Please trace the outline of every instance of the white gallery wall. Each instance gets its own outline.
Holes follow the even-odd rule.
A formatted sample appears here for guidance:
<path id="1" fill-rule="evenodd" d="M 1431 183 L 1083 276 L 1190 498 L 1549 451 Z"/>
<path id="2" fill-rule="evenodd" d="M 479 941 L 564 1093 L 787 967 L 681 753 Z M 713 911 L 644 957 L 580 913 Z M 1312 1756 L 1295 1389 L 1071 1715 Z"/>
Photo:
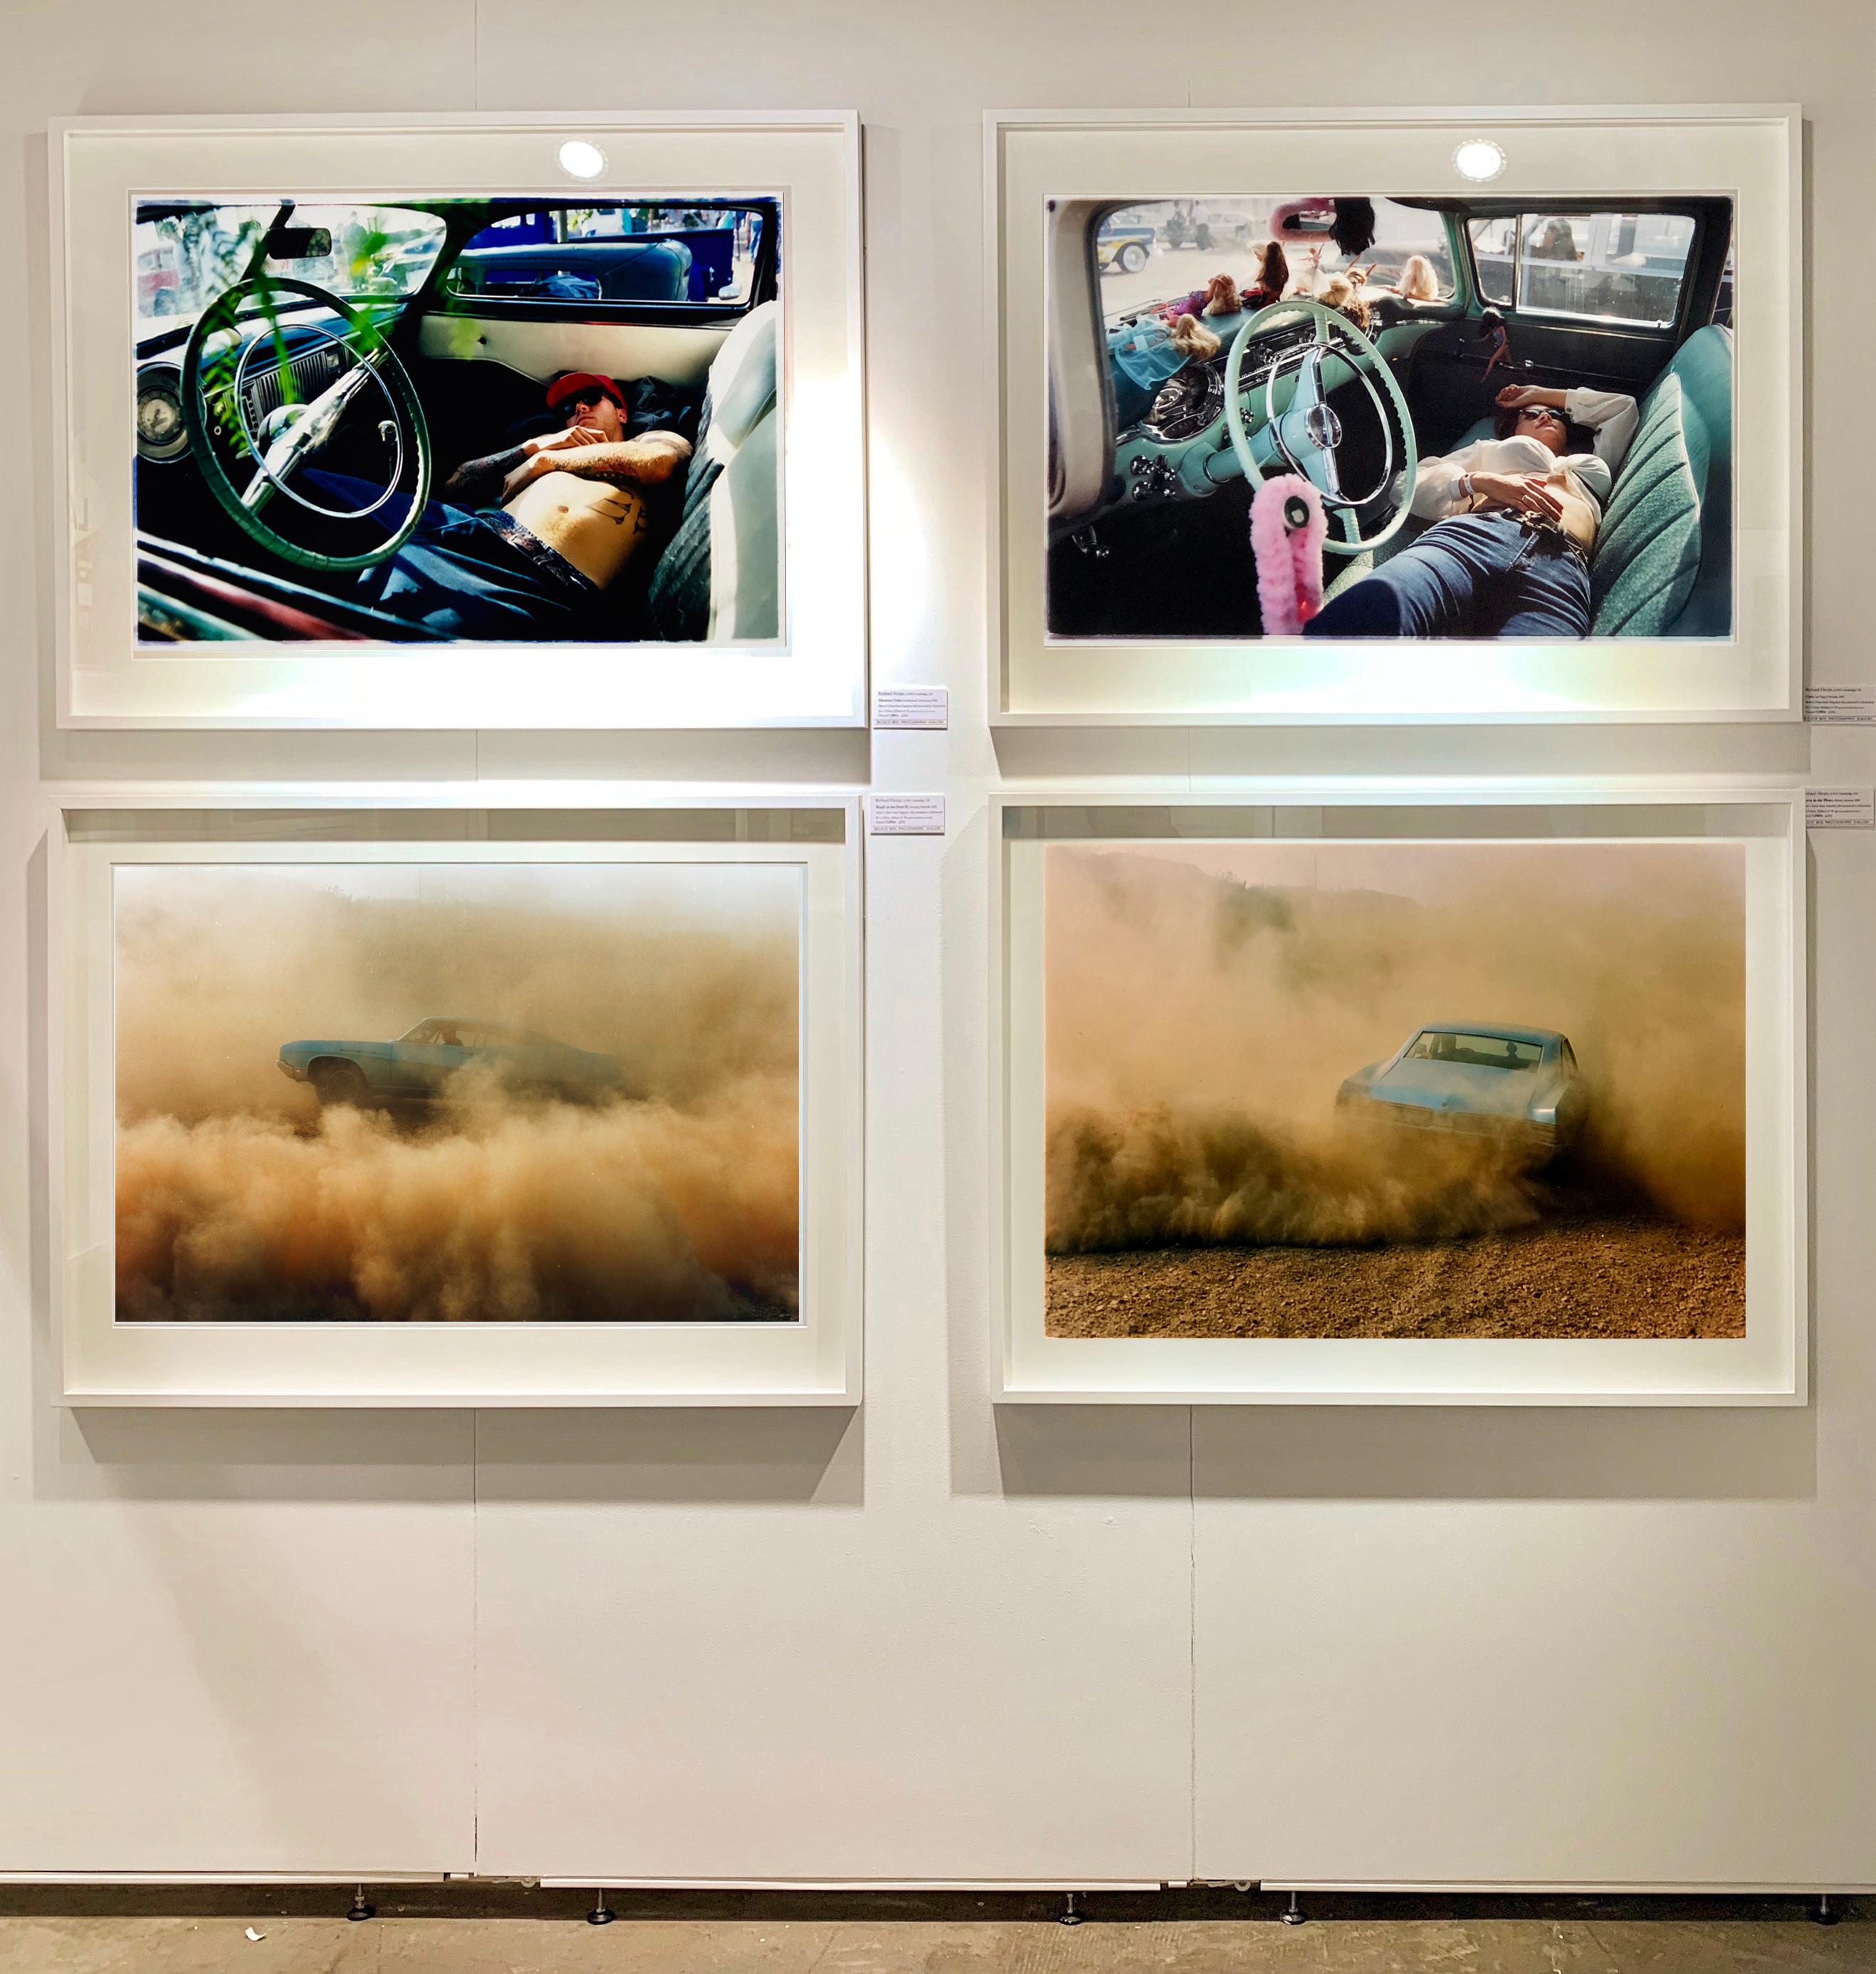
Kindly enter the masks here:
<path id="1" fill-rule="evenodd" d="M 655 1880 L 1876 1885 L 1876 1215 L 1870 1209 L 1876 838 L 1820 834 L 1812 844 L 1813 1401 L 1788 1411 L 997 1408 L 989 1310 L 987 793 L 1003 782 L 1168 786 L 1265 774 L 1758 776 L 1868 785 L 1876 770 L 1868 730 L 1784 727 L 1003 733 L 986 728 L 986 507 L 994 462 L 983 257 L 982 112 L 991 107 L 1793 101 L 1807 119 L 1809 673 L 1823 684 L 1871 679 L 1869 324 L 1876 319 L 1876 15 L 1864 0 L 1614 0 L 1505 15 L 1451 0 L 1306 10 L 1245 0 L 696 3 L 665 11 L 610 0 L 10 0 L 0 15 L 0 362 L 12 461 L 0 496 L 0 1874 L 503 1874 Z M 452 801 L 526 776 L 945 792 L 949 835 L 868 844 L 867 1396 L 848 1413 L 69 1413 L 54 1406 L 46 1205 L 45 784 L 437 783 Z M 763 735 L 59 733 L 52 723 L 46 121 L 71 113 L 855 107 L 865 121 L 873 682 L 949 686 L 948 733 Z"/>

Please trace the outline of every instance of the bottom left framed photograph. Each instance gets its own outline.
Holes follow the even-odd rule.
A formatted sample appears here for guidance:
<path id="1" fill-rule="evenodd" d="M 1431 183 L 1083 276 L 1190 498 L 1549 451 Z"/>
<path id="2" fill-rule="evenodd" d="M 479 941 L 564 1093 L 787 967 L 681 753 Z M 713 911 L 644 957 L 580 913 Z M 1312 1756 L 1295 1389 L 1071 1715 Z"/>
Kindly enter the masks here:
<path id="1" fill-rule="evenodd" d="M 860 1392 L 861 835 L 850 803 L 759 807 L 704 804 L 640 808 L 67 806 L 51 898 L 54 1179 L 63 1399 L 68 1405 L 544 1405 L 853 1404 Z"/>

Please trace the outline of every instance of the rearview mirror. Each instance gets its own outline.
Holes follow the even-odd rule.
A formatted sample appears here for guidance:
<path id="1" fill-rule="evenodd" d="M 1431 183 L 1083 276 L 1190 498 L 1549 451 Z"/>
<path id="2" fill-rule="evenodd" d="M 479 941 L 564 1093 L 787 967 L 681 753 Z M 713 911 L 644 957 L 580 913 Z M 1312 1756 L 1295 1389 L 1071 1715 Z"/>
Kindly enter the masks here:
<path id="1" fill-rule="evenodd" d="M 324 227 L 297 227 L 282 225 L 273 228 L 267 235 L 265 250 L 267 259 L 278 261 L 325 258 L 332 255 L 332 237 L 330 229 Z"/>

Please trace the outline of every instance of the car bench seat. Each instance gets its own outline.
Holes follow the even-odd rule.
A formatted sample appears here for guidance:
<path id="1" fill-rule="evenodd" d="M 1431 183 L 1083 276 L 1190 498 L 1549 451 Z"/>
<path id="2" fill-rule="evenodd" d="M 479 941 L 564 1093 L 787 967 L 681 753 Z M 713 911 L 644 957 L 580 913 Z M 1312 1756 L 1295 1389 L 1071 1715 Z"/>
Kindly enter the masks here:
<path id="1" fill-rule="evenodd" d="M 1593 636 L 1725 637 L 1732 631 L 1731 463 L 1733 352 L 1730 330 L 1709 324 L 1688 339 L 1642 402 L 1639 428 L 1619 476 L 1599 532 L 1592 564 Z"/>
<path id="2" fill-rule="evenodd" d="M 780 421 L 778 387 L 778 305 L 771 300 L 751 310 L 725 339 L 711 364 L 695 447 L 687 469 L 680 519 L 650 578 L 645 608 L 646 636 L 667 640 L 766 640 L 779 637 Z"/>
<path id="3" fill-rule="evenodd" d="M 1732 625 L 1732 343 L 1730 330 L 1717 324 L 1702 327 L 1684 344 L 1638 406 L 1638 426 L 1599 530 L 1591 566 L 1593 620 L 1590 634 L 1596 637 L 1724 638 Z M 1330 566 L 1331 596 L 1409 543 L 1426 524 L 1411 523 L 1372 556 L 1358 556 L 1344 573 Z M 1454 443 L 1452 451 L 1494 435 L 1490 417 L 1480 419 Z"/>

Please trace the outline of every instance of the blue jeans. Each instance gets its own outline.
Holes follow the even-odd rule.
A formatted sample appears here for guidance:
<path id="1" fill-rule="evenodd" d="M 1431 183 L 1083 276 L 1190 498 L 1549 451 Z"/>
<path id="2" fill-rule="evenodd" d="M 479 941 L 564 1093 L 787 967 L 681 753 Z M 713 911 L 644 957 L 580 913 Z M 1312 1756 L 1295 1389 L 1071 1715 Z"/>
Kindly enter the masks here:
<path id="1" fill-rule="evenodd" d="M 456 640 L 491 641 L 589 641 L 619 634 L 598 625 L 596 605 L 601 593 L 591 582 L 498 507 L 471 511 L 434 500 L 427 503 L 417 529 L 391 558 L 362 572 L 351 594 L 354 599 Z M 339 504 L 361 507 L 379 490 L 349 477 L 313 468 L 302 477 L 315 490 Z M 385 525 L 395 529 L 408 512 L 408 500 L 389 503 Z"/>
<path id="2" fill-rule="evenodd" d="M 1433 524 L 1412 544 L 1331 601 L 1305 626 L 1305 635 L 1342 638 L 1464 638 L 1537 637 L 1576 639 L 1588 636 L 1591 621 L 1591 588 L 1586 562 L 1557 533 L 1523 526 L 1512 510 L 1498 508 L 1451 517 Z"/>
<path id="3" fill-rule="evenodd" d="M 582 641 L 606 635 L 594 625 L 597 586 L 499 508 L 463 511 L 445 507 L 447 519 L 437 523 L 428 517 L 389 560 L 367 573 L 360 585 L 360 596 L 381 610 L 460 640 L 493 641 Z"/>

